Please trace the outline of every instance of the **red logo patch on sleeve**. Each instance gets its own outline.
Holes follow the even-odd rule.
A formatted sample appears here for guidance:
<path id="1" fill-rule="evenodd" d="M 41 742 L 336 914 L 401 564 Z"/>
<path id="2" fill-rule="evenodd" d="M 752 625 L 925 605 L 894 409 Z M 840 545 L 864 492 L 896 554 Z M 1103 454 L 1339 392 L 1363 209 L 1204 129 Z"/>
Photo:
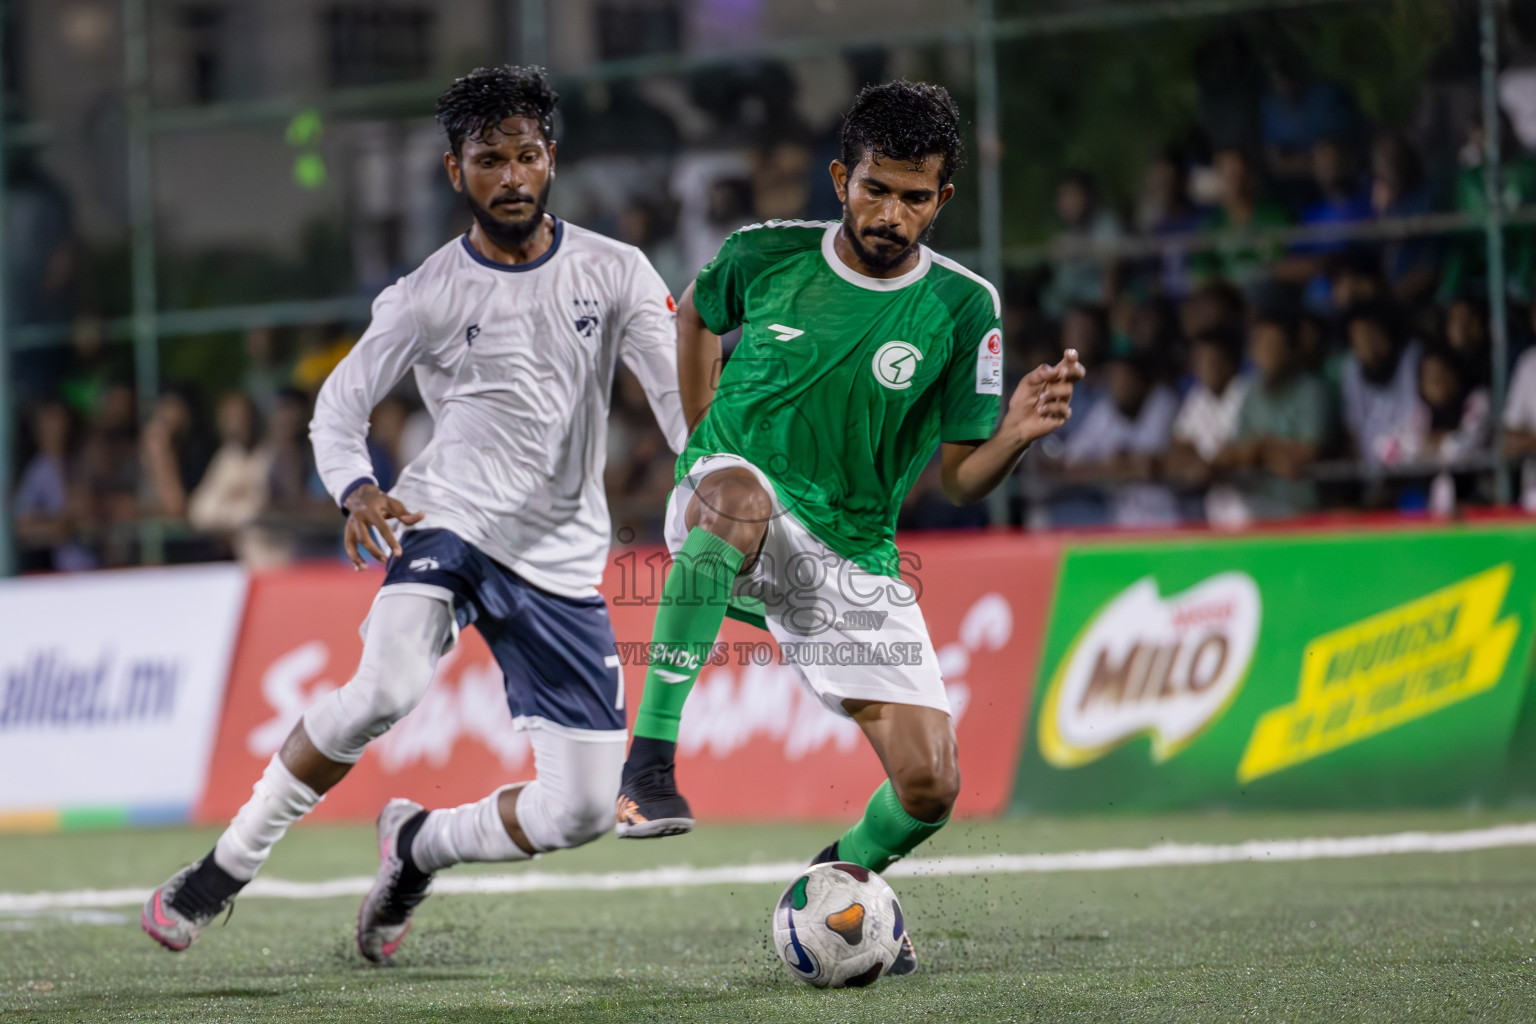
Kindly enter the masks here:
<path id="1" fill-rule="evenodd" d="M 675 300 L 669 293 L 666 298 L 666 304 L 669 312 L 676 314 L 678 308 Z"/>

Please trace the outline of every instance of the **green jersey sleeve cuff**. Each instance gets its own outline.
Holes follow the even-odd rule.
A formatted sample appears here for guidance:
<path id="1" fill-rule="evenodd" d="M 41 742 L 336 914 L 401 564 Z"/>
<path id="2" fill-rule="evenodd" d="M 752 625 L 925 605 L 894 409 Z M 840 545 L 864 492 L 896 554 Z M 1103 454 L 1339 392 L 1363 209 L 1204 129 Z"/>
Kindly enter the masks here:
<path id="1" fill-rule="evenodd" d="M 707 329 L 717 335 L 723 335 L 734 329 L 738 324 L 730 323 L 729 318 L 717 303 L 715 296 L 708 291 L 700 291 L 696 284 L 693 296 L 694 305 Z"/>
<path id="2" fill-rule="evenodd" d="M 954 423 L 946 423 L 941 426 L 941 442 L 984 441 L 992 437 L 996 426 L 996 419 Z"/>

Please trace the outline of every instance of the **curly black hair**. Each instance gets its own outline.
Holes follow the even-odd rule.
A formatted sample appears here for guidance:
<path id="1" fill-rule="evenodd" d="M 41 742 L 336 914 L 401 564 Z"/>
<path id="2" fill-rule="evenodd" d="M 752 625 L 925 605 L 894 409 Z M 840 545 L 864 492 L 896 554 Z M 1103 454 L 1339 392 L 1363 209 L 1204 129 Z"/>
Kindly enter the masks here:
<path id="1" fill-rule="evenodd" d="M 859 93 L 845 118 L 841 138 L 841 160 L 850 171 L 867 155 L 904 160 L 915 160 L 934 155 L 941 156 L 940 185 L 947 184 L 964 163 L 964 148 L 960 132 L 960 114 L 956 104 L 945 88 L 929 83 L 898 80 L 866 87 Z"/>
<path id="2" fill-rule="evenodd" d="M 436 118 L 445 130 L 452 150 L 456 156 L 461 155 L 461 145 L 466 138 L 477 140 L 508 117 L 527 117 L 538 121 L 546 141 L 554 141 L 554 112 L 559 98 L 542 68 L 502 65 L 494 67 L 481 67 L 454 81 L 437 101 Z"/>

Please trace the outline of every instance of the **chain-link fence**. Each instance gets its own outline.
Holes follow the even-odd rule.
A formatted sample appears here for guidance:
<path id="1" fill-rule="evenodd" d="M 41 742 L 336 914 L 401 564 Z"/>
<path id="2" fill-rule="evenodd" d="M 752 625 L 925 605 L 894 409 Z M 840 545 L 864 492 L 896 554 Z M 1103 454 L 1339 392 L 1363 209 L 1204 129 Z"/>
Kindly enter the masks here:
<path id="1" fill-rule="evenodd" d="M 366 325 L 371 297 L 468 225 L 467 213 L 446 182 L 432 103 L 451 76 L 501 60 L 549 65 L 562 94 L 555 213 L 640 246 L 678 293 L 734 227 L 770 218 L 838 218 L 825 167 L 837 157 L 840 115 L 860 86 L 896 76 L 946 84 L 964 111 L 970 160 L 930 242 L 1000 285 L 1013 374 L 1075 346 L 1094 369 L 1067 430 L 1035 450 L 989 506 L 954 510 L 926 474 L 903 506 L 903 527 L 1237 524 L 1337 510 L 1448 511 L 1518 497 L 1521 460 L 1536 453 L 1536 365 L 1515 361 L 1536 327 L 1531 305 L 1536 236 L 1536 21 L 1525 2 L 1418 0 L 1230 0 L 886 2 L 837 0 L 356 3 L 134 0 L 12 0 L 2 6 L 5 293 L 0 342 L 0 480 L 6 480 L 0 571 L 242 556 L 256 562 L 334 553 L 337 513 L 316 482 L 303 430 L 315 389 Z M 655 536 L 672 460 L 635 389 L 622 379 L 616 387 L 607 482 L 619 540 Z M 407 381 L 375 414 L 371 444 L 380 478 L 390 480 L 430 438 L 431 420 Z M 216 450 L 245 451 L 251 494 L 215 509 L 198 496 Z"/>

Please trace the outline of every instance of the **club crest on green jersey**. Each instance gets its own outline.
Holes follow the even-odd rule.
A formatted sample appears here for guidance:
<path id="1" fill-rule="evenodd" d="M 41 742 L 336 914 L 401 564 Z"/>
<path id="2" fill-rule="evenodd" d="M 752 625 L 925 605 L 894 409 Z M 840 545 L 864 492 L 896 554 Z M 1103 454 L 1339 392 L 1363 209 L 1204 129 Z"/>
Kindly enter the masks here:
<path id="1" fill-rule="evenodd" d="M 905 341 L 893 340 L 882 345 L 876 352 L 872 361 L 872 370 L 877 380 L 884 386 L 893 390 L 905 390 L 911 386 L 911 382 L 923 357 L 922 353 L 913 345 Z"/>

